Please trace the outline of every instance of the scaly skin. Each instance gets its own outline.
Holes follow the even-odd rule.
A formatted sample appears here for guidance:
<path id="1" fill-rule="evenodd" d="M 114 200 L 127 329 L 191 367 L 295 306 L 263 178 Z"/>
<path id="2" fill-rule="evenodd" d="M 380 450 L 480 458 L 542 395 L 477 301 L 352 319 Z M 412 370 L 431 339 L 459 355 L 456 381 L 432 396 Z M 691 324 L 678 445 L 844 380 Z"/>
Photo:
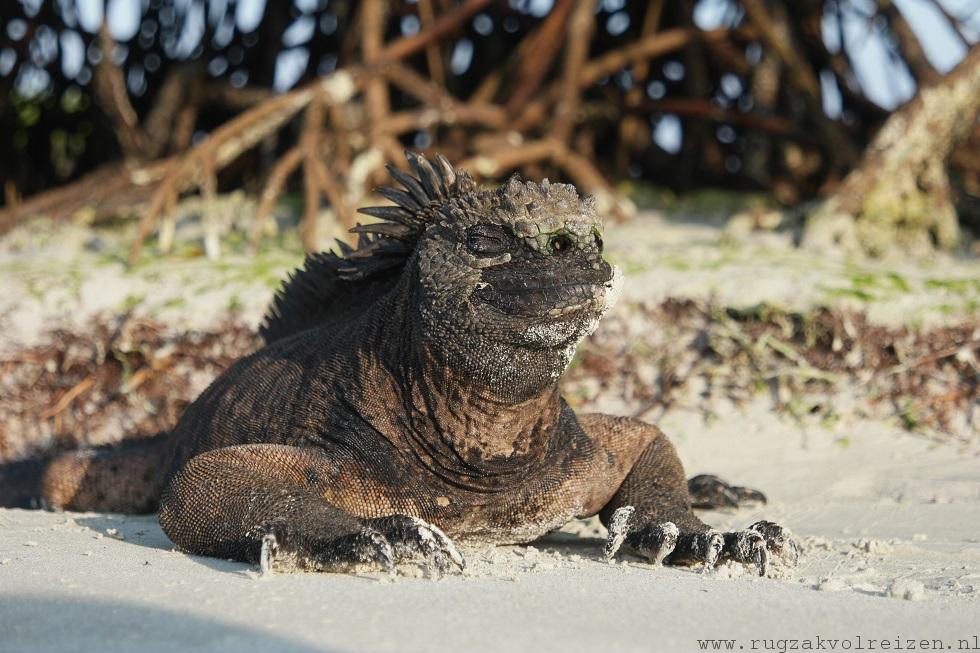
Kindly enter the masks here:
<path id="1" fill-rule="evenodd" d="M 764 572 L 769 552 L 792 548 L 788 534 L 771 522 L 728 535 L 712 530 L 694 514 L 687 480 L 672 445 L 657 428 L 636 420 L 594 414 L 576 416 L 559 395 L 558 382 L 580 340 L 593 331 L 612 299 L 617 274 L 601 256 L 601 223 L 591 202 L 566 185 L 512 181 L 495 190 L 482 190 L 440 158 L 432 162 L 410 155 L 415 177 L 392 171 L 406 190 L 382 190 L 397 206 L 364 210 L 385 222 L 364 226 L 358 249 L 314 256 L 286 283 L 261 330 L 268 346 L 233 365 L 187 409 L 172 433 L 127 456 L 114 453 L 56 458 L 42 481 L 42 494 L 51 506 L 76 509 L 121 508 L 131 496 L 135 508 L 160 495 L 160 523 L 175 544 L 192 553 L 315 570 L 344 570 L 367 565 L 389 567 L 403 558 L 422 557 L 439 569 L 464 564 L 452 540 L 504 543 L 528 542 L 575 518 L 598 514 L 610 529 L 607 557 L 625 546 L 655 562 L 712 564 L 725 557 L 756 564 Z M 764 496 L 708 476 L 692 480 L 698 505 L 726 505 Z M 143 489 L 120 495 L 112 481 L 131 468 L 144 470 Z M 161 473 L 149 478 L 150 461 Z"/>

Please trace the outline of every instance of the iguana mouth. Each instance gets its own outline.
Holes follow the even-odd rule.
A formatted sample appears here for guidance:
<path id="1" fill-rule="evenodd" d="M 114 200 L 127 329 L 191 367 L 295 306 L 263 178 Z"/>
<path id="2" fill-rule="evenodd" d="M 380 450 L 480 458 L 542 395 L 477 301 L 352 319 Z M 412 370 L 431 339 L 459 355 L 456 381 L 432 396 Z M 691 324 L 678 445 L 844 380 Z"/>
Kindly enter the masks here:
<path id="1" fill-rule="evenodd" d="M 475 298 L 496 308 L 507 315 L 523 317 L 559 317 L 590 309 L 596 310 L 601 309 L 611 288 L 613 275 L 608 265 L 604 265 L 598 270 L 591 270 L 580 278 L 573 281 L 558 281 L 559 273 L 549 273 L 534 276 L 503 274 L 499 275 L 485 275 L 484 280 L 473 294 Z"/>

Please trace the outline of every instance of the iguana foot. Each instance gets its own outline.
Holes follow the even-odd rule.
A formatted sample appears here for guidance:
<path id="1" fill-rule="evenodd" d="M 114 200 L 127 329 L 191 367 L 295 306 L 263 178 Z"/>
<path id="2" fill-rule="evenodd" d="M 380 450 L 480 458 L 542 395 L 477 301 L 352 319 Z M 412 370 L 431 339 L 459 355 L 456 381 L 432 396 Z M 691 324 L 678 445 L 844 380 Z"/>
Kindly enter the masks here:
<path id="1" fill-rule="evenodd" d="M 402 515 L 396 515 L 367 521 L 369 526 L 381 532 L 394 549 L 395 556 L 398 561 L 421 558 L 425 560 L 427 566 L 442 573 L 454 566 L 460 570 L 465 569 L 465 559 L 450 538 L 439 528 L 418 518 Z"/>
<path id="2" fill-rule="evenodd" d="M 686 564 L 703 563 L 708 566 L 714 566 L 724 546 L 724 537 L 720 532 L 713 530 L 701 532 L 683 532 L 672 522 L 668 521 L 634 524 L 635 509 L 631 506 L 625 506 L 617 509 L 611 517 L 608 528 L 609 534 L 604 550 L 605 557 L 610 560 L 624 544 L 631 551 L 645 558 L 651 563 Z"/>
<path id="3" fill-rule="evenodd" d="M 767 500 L 765 495 L 757 490 L 740 486 L 734 486 L 714 475 L 704 474 L 688 479 L 688 490 L 694 508 L 705 509 L 732 509 L 758 503 L 765 504 Z"/>
<path id="4" fill-rule="evenodd" d="M 404 515 L 364 520 L 362 529 L 355 533 L 333 538 L 292 538 L 280 528 L 263 535 L 260 557 L 260 566 L 263 573 L 271 573 L 275 563 L 286 562 L 299 567 L 321 571 L 345 571 L 362 566 L 376 566 L 393 573 L 396 562 L 422 558 L 429 569 L 442 573 L 453 565 L 462 570 L 466 562 L 453 543 L 439 528 L 420 519 Z"/>
<path id="5" fill-rule="evenodd" d="M 773 556 L 790 565 L 796 565 L 800 556 L 800 545 L 788 530 L 770 521 L 758 521 L 745 530 L 725 533 L 712 529 L 700 531 L 683 531 L 670 521 L 635 524 L 636 511 L 631 505 L 617 508 L 608 522 L 608 536 L 604 549 L 604 556 L 609 561 L 623 547 L 645 558 L 652 564 L 687 565 L 699 565 L 706 570 L 714 567 L 719 561 L 726 560 L 755 565 L 761 577 L 766 575 Z"/>
<path id="6" fill-rule="evenodd" d="M 326 537 L 320 538 L 296 537 L 283 528 L 272 529 L 262 536 L 259 560 L 262 574 L 272 573 L 275 566 L 309 569 L 317 571 L 344 571 L 363 565 L 375 565 L 387 570 L 393 570 L 396 558 L 394 548 L 382 533 L 372 528 L 364 527 L 359 532 L 331 538 Z"/>
<path id="7" fill-rule="evenodd" d="M 769 521 L 758 521 L 744 531 L 725 533 L 725 545 L 721 558 L 749 564 L 755 564 L 761 576 L 765 576 L 773 556 L 785 563 L 794 566 L 798 563 L 801 552 L 801 546 L 788 529 Z"/>
<path id="8" fill-rule="evenodd" d="M 679 537 L 677 546 L 666 562 L 671 565 L 692 565 L 701 564 L 706 568 L 711 568 L 716 564 L 723 549 L 725 541 L 722 533 L 713 529 L 700 532 L 690 532 L 684 533 Z"/>
<path id="9" fill-rule="evenodd" d="M 629 549 L 646 558 L 652 564 L 659 564 L 675 550 L 680 532 L 675 523 L 669 522 L 652 523 L 633 529 L 630 523 L 635 512 L 633 506 L 625 506 L 616 510 L 611 518 L 608 529 L 609 533 L 604 550 L 604 557 L 610 561 L 625 542 Z"/>

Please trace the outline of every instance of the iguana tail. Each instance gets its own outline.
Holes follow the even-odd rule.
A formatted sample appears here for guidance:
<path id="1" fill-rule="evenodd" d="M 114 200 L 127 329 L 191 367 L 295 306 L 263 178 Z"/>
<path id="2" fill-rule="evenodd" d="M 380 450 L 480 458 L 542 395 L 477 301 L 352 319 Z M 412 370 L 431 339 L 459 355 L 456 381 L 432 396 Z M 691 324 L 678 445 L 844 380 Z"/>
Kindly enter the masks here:
<path id="1" fill-rule="evenodd" d="M 156 511 L 166 471 L 167 434 L 161 434 L 151 438 L 126 441 L 122 444 L 60 454 L 45 460 L 30 460 L 0 465 L 0 507 L 36 508 L 41 507 L 78 511 L 96 511 L 134 513 L 147 513 Z"/>

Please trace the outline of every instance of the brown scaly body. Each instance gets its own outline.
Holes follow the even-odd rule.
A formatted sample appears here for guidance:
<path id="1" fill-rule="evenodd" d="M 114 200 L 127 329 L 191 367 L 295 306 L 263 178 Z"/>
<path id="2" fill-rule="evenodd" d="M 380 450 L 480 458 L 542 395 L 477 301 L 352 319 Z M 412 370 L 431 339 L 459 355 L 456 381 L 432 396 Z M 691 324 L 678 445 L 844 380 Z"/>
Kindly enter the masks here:
<path id="1" fill-rule="evenodd" d="M 511 181 L 496 190 L 483 190 L 441 158 L 431 161 L 409 154 L 415 176 L 391 170 L 405 190 L 382 189 L 396 205 L 363 210 L 384 221 L 355 229 L 363 234 L 358 248 L 314 256 L 286 283 L 261 330 L 267 346 L 228 369 L 186 411 L 172 433 L 131 449 L 62 456 L 48 465 L 40 484 L 43 499 L 54 508 L 140 510 L 159 502 L 161 526 L 178 546 L 193 553 L 331 571 L 368 563 L 390 566 L 401 559 L 420 556 L 436 567 L 464 564 L 452 539 L 500 543 L 530 541 L 575 518 L 598 514 L 611 530 L 605 553 L 612 557 L 622 544 L 656 562 L 711 564 L 724 557 L 757 564 L 763 572 L 770 552 L 796 552 L 782 528 L 763 521 L 744 531 L 724 534 L 710 529 L 692 513 L 691 487 L 698 505 L 733 505 L 762 495 L 706 476 L 687 482 L 672 445 L 657 428 L 636 420 L 594 414 L 576 416 L 561 398 L 557 384 L 579 341 L 593 331 L 614 295 L 616 272 L 602 259 L 601 224 L 593 206 L 568 185 Z M 0 469 L 0 504 L 5 480 Z"/>

